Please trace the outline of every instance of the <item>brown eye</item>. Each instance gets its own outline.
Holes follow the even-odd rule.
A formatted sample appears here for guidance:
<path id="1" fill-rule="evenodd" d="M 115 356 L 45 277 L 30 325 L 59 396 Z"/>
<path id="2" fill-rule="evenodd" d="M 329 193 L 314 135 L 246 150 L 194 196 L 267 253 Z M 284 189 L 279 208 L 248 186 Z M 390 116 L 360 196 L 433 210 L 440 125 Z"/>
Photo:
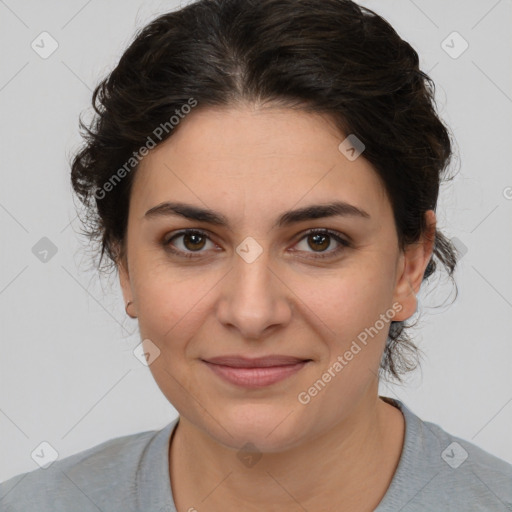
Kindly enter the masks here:
<path id="1" fill-rule="evenodd" d="M 201 234 L 193 233 L 188 233 L 183 235 L 183 245 L 189 250 L 194 251 L 199 250 L 203 248 L 205 244 L 205 238 Z"/>
<path id="2" fill-rule="evenodd" d="M 350 243 L 342 238 L 338 232 L 325 229 L 316 229 L 306 233 L 300 241 L 299 245 L 304 239 L 306 247 L 298 252 L 306 252 L 313 253 L 312 259 L 316 259 L 334 257 L 347 248 L 352 246 Z M 330 247 L 333 240 L 338 246 L 331 250 L 326 250 Z"/>
<path id="3" fill-rule="evenodd" d="M 176 234 L 173 236 L 164 240 L 163 244 L 165 248 L 174 254 L 185 257 L 195 257 L 197 252 L 197 256 L 199 256 L 204 252 L 203 249 L 208 241 L 213 244 L 207 234 L 196 230 L 186 230 Z M 181 239 L 181 244 L 176 242 L 176 241 Z"/>
<path id="4" fill-rule="evenodd" d="M 323 251 L 329 247 L 330 243 L 330 236 L 324 234 L 315 233 L 308 235 L 309 247 Z"/>
<path id="5" fill-rule="evenodd" d="M 306 233 L 299 242 L 306 241 L 306 247 L 297 252 L 313 253 L 312 259 L 330 258 L 334 257 L 347 248 L 352 246 L 350 243 L 342 238 L 338 232 L 322 229 L 316 229 Z M 207 233 L 196 230 L 184 230 L 164 240 L 163 245 L 166 250 L 179 257 L 190 258 L 200 257 L 207 251 L 203 251 L 207 242 L 215 246 Z M 333 239 L 338 246 L 332 250 L 326 250 L 331 246 Z M 176 241 L 181 239 L 181 246 Z"/>

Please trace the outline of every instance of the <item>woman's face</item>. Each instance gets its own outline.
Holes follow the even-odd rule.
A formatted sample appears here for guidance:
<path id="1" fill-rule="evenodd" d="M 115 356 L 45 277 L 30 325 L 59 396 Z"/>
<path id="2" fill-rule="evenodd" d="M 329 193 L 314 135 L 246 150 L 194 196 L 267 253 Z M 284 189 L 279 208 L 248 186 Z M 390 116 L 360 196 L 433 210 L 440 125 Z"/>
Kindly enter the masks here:
<path id="1" fill-rule="evenodd" d="M 119 270 L 125 301 L 133 300 L 131 312 L 137 315 L 144 347 L 150 354 L 150 368 L 160 388 L 182 417 L 220 443 L 237 449 L 250 441 L 262 451 L 278 452 L 318 436 L 351 417 L 360 409 L 374 407 L 377 395 L 377 374 L 391 320 L 403 320 L 415 313 L 417 292 L 432 247 L 420 244 L 403 253 L 399 250 L 391 205 L 378 175 L 363 155 L 353 160 L 353 152 L 343 153 L 338 146 L 345 139 L 324 116 L 287 109 L 258 109 L 250 105 L 221 109 L 195 109 L 180 125 L 174 135 L 145 156 L 137 172 L 132 189 L 127 236 L 127 262 Z M 295 366 L 286 379 L 266 384 L 261 380 L 254 385 L 234 383 L 219 375 L 206 360 L 229 355 L 253 358 L 280 354 L 309 361 Z M 162 208 L 150 215 L 146 212 L 169 201 L 212 211 L 225 223 L 213 222 L 211 218 L 191 219 Z M 292 212 L 338 202 L 349 204 L 334 216 L 295 216 Z M 309 235 L 311 229 L 334 231 Z M 200 231 L 188 235 L 178 234 L 185 229 Z"/>

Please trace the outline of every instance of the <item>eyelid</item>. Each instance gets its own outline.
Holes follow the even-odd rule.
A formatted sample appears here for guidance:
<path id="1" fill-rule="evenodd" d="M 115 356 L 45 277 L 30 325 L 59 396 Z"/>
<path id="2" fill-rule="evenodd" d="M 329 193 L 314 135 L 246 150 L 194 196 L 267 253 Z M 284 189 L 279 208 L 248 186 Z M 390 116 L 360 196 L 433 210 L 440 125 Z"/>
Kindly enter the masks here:
<path id="1" fill-rule="evenodd" d="M 302 232 L 297 235 L 295 245 L 302 241 L 306 237 L 313 234 L 324 234 L 333 238 L 340 245 L 338 248 L 328 251 L 316 253 L 312 251 L 313 256 L 306 256 L 305 259 L 316 260 L 324 258 L 335 258 L 339 253 L 345 249 L 352 247 L 352 243 L 348 237 L 342 233 L 332 229 L 318 228 L 311 228 Z M 208 231 L 198 228 L 186 228 L 174 233 L 170 236 L 165 236 L 163 242 L 164 248 L 176 256 L 191 259 L 196 258 L 200 258 L 203 253 L 208 251 L 186 251 L 171 249 L 171 241 L 184 235 L 197 234 L 204 237 L 209 241 L 215 244 L 210 233 Z M 307 252 L 309 251 L 292 250 L 292 252 Z"/>
<path id="2" fill-rule="evenodd" d="M 162 242 L 165 248 L 171 246 L 170 242 L 175 239 L 181 236 L 193 234 L 197 234 L 205 238 L 210 242 L 215 243 L 212 239 L 211 234 L 207 231 L 197 228 L 186 228 L 172 233 L 171 236 L 165 236 Z M 185 252 L 177 249 L 176 253 L 182 254 Z M 199 251 L 195 253 L 195 254 L 200 254 L 205 251 Z M 193 251 L 189 251 L 188 254 L 194 254 L 194 253 Z"/>
<path id="3" fill-rule="evenodd" d="M 352 247 L 352 243 L 343 233 L 327 228 L 311 228 L 298 235 L 298 239 L 294 246 L 308 236 L 317 233 L 326 235 L 334 239 L 339 245 L 337 248 L 329 251 L 319 252 L 309 252 L 309 254 L 313 254 L 313 256 L 307 256 L 303 258 L 311 260 L 334 259 L 340 255 L 340 253 L 347 249 Z M 298 251 L 294 250 L 294 252 L 304 252 L 302 251 Z"/>

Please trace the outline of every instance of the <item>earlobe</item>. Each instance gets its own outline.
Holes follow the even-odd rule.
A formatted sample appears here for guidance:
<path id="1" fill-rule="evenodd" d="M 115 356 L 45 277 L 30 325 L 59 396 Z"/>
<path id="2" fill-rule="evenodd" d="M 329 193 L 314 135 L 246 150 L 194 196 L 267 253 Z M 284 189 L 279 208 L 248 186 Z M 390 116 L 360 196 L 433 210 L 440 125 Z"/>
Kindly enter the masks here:
<path id="1" fill-rule="evenodd" d="M 418 305 L 416 296 L 419 292 L 425 271 L 433 252 L 436 229 L 436 221 L 435 214 L 431 209 L 425 213 L 427 230 L 422 236 L 419 241 L 408 245 L 400 255 L 399 268 L 394 295 L 394 301 L 400 303 L 403 308 L 395 318 L 398 321 L 402 321 L 411 317 L 417 310 Z"/>

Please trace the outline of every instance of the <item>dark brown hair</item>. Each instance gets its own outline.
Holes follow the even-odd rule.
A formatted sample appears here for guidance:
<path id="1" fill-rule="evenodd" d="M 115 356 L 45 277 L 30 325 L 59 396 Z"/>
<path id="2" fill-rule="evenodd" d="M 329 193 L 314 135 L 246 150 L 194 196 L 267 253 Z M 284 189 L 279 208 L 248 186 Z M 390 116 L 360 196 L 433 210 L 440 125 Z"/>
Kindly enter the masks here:
<path id="1" fill-rule="evenodd" d="M 344 135 L 355 134 L 365 145 L 364 155 L 382 179 L 393 209 L 400 247 L 417 242 L 426 229 L 424 212 L 436 208 L 442 174 L 446 172 L 451 156 L 451 145 L 448 130 L 435 112 L 434 83 L 419 67 L 418 53 L 381 17 L 349 0 L 199 0 L 177 11 L 162 15 L 140 30 L 114 69 L 94 90 L 92 102 L 95 113 L 89 128 L 80 118 L 80 126 L 85 142 L 71 163 L 71 178 L 73 189 L 85 207 L 86 214 L 82 221 L 88 241 L 100 243 L 99 269 L 106 253 L 113 269 L 123 254 L 131 187 L 137 166 L 131 159 L 154 136 L 157 126 L 168 126 L 158 139 L 158 144 L 173 134 L 168 121 L 193 99 L 200 106 L 228 106 L 242 101 L 272 104 L 329 114 Z M 405 331 L 405 323 L 392 321 L 380 370 L 398 379 L 417 364 L 417 349 Z M 433 255 L 423 276 L 426 280 L 435 270 L 439 261 L 451 279 L 456 263 L 456 254 L 450 241 L 437 229 Z M 119 179 L 112 183 L 116 171 Z M 134 168 L 125 167 L 129 160 Z"/>

